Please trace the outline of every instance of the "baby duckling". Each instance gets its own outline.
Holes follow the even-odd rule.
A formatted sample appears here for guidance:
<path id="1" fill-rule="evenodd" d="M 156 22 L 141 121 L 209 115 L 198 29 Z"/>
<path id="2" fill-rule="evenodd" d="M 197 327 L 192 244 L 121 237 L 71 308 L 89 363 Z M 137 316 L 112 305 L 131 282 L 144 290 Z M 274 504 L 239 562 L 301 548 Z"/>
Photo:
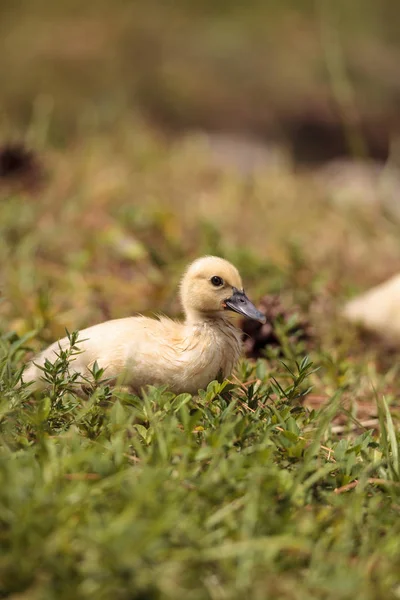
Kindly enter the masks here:
<path id="1" fill-rule="evenodd" d="M 117 378 L 137 391 L 146 385 L 168 385 L 169 389 L 177 394 L 185 392 L 195 394 L 219 376 L 228 378 L 241 354 L 241 332 L 229 317 L 234 312 L 262 322 L 266 320 L 245 295 L 239 273 L 231 263 L 219 257 L 207 256 L 198 259 L 189 266 L 181 281 L 180 296 L 186 319 L 182 324 L 165 317 L 154 319 L 141 316 L 112 320 L 81 330 L 77 344 L 81 351 L 70 363 L 70 371 L 78 373 L 86 379 L 95 362 L 104 370 L 104 377 Z M 23 375 L 24 382 L 34 382 L 30 389 L 43 389 L 47 383 L 41 378 L 42 372 L 35 364 L 43 366 L 47 358 L 53 362 L 60 347 L 65 348 L 70 345 L 67 337 L 49 347 L 33 361 Z"/>

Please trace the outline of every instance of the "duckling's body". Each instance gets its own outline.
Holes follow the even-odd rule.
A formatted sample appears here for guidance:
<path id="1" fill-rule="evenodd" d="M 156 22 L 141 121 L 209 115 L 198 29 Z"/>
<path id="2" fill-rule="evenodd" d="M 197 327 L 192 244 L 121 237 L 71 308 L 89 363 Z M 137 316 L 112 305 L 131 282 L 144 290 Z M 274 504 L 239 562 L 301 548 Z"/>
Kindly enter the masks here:
<path id="1" fill-rule="evenodd" d="M 209 382 L 220 376 L 229 377 L 241 354 L 241 332 L 231 320 L 229 310 L 243 313 L 243 306 L 254 313 L 253 317 L 262 320 L 263 316 L 254 307 L 241 290 L 241 281 L 237 270 L 225 260 L 215 257 L 203 257 L 191 265 L 182 280 L 181 296 L 186 316 L 185 322 L 179 323 L 164 317 L 154 319 L 141 316 L 112 320 L 88 328 L 80 332 L 77 345 L 81 351 L 70 363 L 70 371 L 77 372 L 87 380 L 95 362 L 104 370 L 104 377 L 119 380 L 139 391 L 145 385 L 166 385 L 176 394 L 184 392 L 195 394 L 200 389 L 206 388 Z M 37 357 L 24 373 L 23 381 L 34 381 L 33 390 L 45 387 L 46 383 L 41 378 L 42 372 L 36 365 L 43 366 L 46 360 L 54 361 L 60 346 L 64 349 L 69 347 L 68 337 L 53 344 Z M 239 297 L 237 309 L 233 299 Z"/>

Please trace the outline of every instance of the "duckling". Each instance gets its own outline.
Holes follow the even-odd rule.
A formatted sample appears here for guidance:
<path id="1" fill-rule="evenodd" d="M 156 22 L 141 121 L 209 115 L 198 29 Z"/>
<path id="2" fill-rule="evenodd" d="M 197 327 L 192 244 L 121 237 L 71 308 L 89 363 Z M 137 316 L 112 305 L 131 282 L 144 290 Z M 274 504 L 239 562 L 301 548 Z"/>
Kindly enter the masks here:
<path id="1" fill-rule="evenodd" d="M 366 330 L 377 334 L 391 344 L 398 347 L 400 340 L 400 275 L 398 274 L 386 281 L 380 284 L 352 299 L 344 306 L 343 312 L 343 316 L 352 322 L 360 325 Z"/>
<path id="2" fill-rule="evenodd" d="M 194 261 L 188 268 L 182 278 L 180 288 L 180 297 L 185 316 L 184 322 L 177 322 L 161 315 L 157 319 L 139 316 L 110 320 L 80 331 L 78 346 L 81 351 L 70 363 L 70 372 L 78 373 L 82 383 L 88 378 L 95 363 L 104 370 L 104 377 L 117 380 L 138 391 L 146 385 L 167 385 L 170 390 L 177 394 L 185 392 L 195 394 L 219 376 L 226 378 L 230 375 L 241 354 L 241 332 L 231 320 L 234 312 L 264 323 L 266 318 L 250 301 L 244 291 L 241 278 L 237 269 L 225 259 L 213 256 L 205 256 Z M 47 359 L 53 362 L 60 347 L 64 349 L 69 346 L 69 338 L 64 338 L 50 346 L 34 360 L 23 374 L 24 382 L 32 382 L 31 390 L 43 389 L 47 383 L 41 378 L 42 370 L 36 365 L 43 366 Z"/>

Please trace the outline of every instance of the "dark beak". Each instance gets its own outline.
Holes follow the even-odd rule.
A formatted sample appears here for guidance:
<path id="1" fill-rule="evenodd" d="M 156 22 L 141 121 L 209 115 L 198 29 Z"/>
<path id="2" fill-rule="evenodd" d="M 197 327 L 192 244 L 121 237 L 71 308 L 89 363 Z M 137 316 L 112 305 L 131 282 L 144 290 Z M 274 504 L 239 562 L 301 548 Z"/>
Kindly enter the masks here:
<path id="1" fill-rule="evenodd" d="M 227 310 L 231 310 L 245 316 L 246 317 L 264 323 L 266 322 L 266 317 L 253 305 L 244 292 L 237 289 L 238 288 L 233 288 L 233 295 L 229 298 L 224 301 L 225 307 Z"/>

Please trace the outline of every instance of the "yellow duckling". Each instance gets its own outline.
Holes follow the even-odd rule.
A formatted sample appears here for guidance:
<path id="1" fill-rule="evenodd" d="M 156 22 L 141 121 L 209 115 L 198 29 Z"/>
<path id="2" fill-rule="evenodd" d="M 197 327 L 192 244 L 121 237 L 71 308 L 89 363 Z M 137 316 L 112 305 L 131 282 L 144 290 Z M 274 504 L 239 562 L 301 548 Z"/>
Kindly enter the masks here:
<path id="1" fill-rule="evenodd" d="M 78 346 L 82 352 L 71 361 L 70 370 L 88 378 L 95 361 L 104 371 L 104 377 L 115 378 L 137 390 L 148 384 L 155 385 L 168 385 L 169 389 L 177 394 L 185 392 L 195 394 L 219 376 L 228 377 L 239 359 L 241 351 L 241 332 L 231 320 L 232 311 L 262 322 L 266 319 L 248 299 L 243 289 L 241 278 L 236 268 L 229 262 L 219 257 L 207 256 L 198 259 L 189 266 L 181 281 L 180 296 L 186 319 L 182 324 L 165 317 L 154 319 L 141 316 L 111 320 L 80 331 Z M 65 348 L 70 345 L 67 337 L 49 347 L 34 360 L 23 374 L 24 382 L 35 382 L 30 389 L 42 389 L 47 383 L 41 378 L 42 372 L 34 363 L 43 366 L 46 358 L 53 362 L 60 347 Z"/>

